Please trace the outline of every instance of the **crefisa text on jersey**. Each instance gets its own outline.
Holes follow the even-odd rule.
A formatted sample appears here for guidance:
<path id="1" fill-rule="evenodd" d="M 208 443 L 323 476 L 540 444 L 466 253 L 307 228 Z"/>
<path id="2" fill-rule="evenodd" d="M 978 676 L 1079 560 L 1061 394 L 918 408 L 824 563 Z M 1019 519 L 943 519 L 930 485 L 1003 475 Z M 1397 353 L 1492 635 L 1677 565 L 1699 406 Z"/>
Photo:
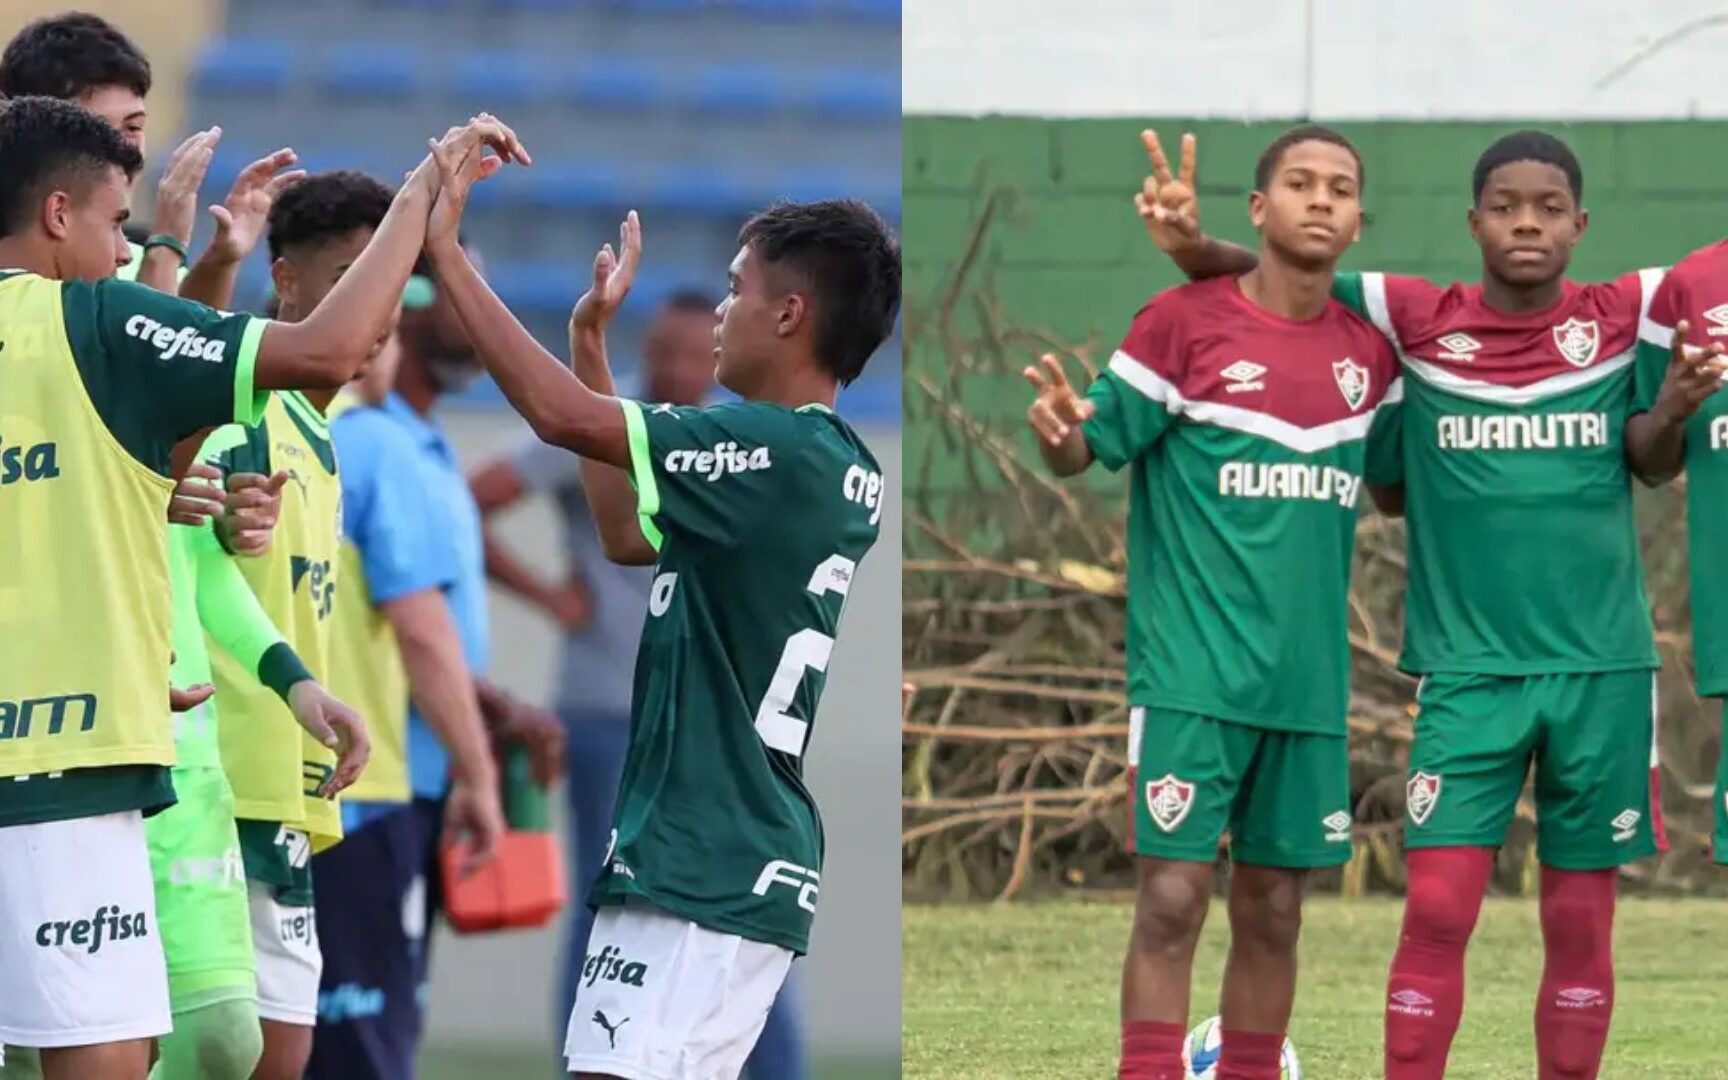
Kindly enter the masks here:
<path id="1" fill-rule="evenodd" d="M 853 464 L 845 472 L 842 483 L 842 490 L 845 498 L 864 506 L 872 512 L 869 521 L 873 526 L 879 522 L 883 504 L 883 479 L 881 474 Z"/>

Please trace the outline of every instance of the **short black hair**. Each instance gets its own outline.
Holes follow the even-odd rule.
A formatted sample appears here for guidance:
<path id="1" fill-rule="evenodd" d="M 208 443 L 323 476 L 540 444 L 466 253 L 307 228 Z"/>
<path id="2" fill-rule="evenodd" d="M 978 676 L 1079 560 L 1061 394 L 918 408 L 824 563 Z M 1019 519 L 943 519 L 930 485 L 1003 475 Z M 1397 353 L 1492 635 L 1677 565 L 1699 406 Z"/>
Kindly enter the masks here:
<path id="1" fill-rule="evenodd" d="M 120 30 L 99 16 L 80 11 L 34 20 L 17 33 L 0 56 L 0 94 L 8 98 L 37 95 L 71 100 L 96 87 L 115 85 L 129 87 L 141 97 L 147 96 L 153 84 L 150 64 L 140 49 Z"/>
<path id="2" fill-rule="evenodd" d="M 1358 191 L 1365 189 L 1366 183 L 1365 170 L 1360 153 L 1349 139 L 1336 130 L 1321 124 L 1307 123 L 1286 130 L 1271 142 L 1261 154 L 1256 163 L 1254 177 L 1254 189 L 1265 193 L 1286 150 L 1302 142 L 1315 141 L 1337 145 L 1350 153 L 1356 165 Z"/>
<path id="3" fill-rule="evenodd" d="M 805 279 L 815 299 L 816 343 L 819 362 L 843 387 L 856 379 L 875 350 L 891 334 L 901 298 L 901 254 L 899 242 L 883 218 L 865 202 L 849 198 L 806 203 L 778 202 L 750 219 L 739 232 L 738 243 L 753 249 L 769 267 L 783 267 Z"/>
<path id="4" fill-rule="evenodd" d="M 700 289 L 692 287 L 677 288 L 667 296 L 662 305 L 663 310 L 684 312 L 714 314 L 719 302 L 710 294 Z"/>
<path id="5" fill-rule="evenodd" d="M 98 180 L 109 166 L 120 166 L 130 181 L 143 166 L 139 152 L 124 141 L 118 131 L 96 115 L 70 102 L 52 98 L 33 96 L 0 101 L 0 238 L 22 231 L 50 191 L 67 189 L 76 182 Z"/>
<path id="6" fill-rule="evenodd" d="M 267 221 L 267 244 L 271 260 L 279 258 L 287 249 L 334 239 L 359 228 L 379 228 L 395 196 L 388 186 L 366 174 L 351 170 L 336 170 L 310 176 L 290 186 L 278 196 L 270 210 Z"/>
<path id="7" fill-rule="evenodd" d="M 1476 161 L 1472 177 L 1472 202 L 1478 202 L 1492 172 L 1499 167 L 1517 162 L 1528 161 L 1551 165 L 1559 169 L 1565 175 L 1575 203 L 1582 204 L 1583 176 L 1581 165 L 1571 148 L 1561 139 L 1546 132 L 1535 130 L 1521 130 L 1502 137 L 1489 146 Z"/>

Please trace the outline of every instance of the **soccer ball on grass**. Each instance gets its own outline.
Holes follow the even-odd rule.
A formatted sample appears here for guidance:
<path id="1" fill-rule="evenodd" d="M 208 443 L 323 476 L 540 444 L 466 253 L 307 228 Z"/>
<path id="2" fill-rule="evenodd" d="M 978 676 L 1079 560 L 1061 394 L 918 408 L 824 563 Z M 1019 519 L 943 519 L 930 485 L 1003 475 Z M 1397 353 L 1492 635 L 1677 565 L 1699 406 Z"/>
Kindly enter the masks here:
<path id="1" fill-rule="evenodd" d="M 1184 1043 L 1182 1054 L 1187 1080 L 1215 1080 L 1222 1047 L 1222 1029 L 1220 1018 L 1215 1016 L 1196 1025 L 1188 1034 Z M 1301 1080 L 1301 1072 L 1294 1046 L 1286 1038 L 1281 1053 L 1280 1080 Z"/>

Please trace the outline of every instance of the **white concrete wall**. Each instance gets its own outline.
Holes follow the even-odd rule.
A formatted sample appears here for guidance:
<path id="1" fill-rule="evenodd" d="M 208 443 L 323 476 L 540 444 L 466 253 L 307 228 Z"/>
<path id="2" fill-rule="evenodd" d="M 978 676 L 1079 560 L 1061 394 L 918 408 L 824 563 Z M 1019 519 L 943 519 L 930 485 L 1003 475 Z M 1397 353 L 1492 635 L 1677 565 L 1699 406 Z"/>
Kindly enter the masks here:
<path id="1" fill-rule="evenodd" d="M 1709 0 L 1221 0 L 1198 4 L 1163 0 L 904 0 L 903 101 L 907 113 L 1278 118 L 1628 118 L 1728 116 L 1728 2 Z"/>
<path id="2" fill-rule="evenodd" d="M 898 429 L 866 429 L 862 432 L 884 469 L 889 493 L 878 544 L 862 564 L 845 613 L 807 765 L 809 781 L 822 809 L 828 846 L 820 907 L 810 952 L 798 969 L 810 1047 L 815 1053 L 897 1058 L 900 1049 L 899 674 L 900 664 L 900 434 Z M 551 997 L 560 941 L 557 928 L 462 938 L 443 932 L 434 948 L 428 1044 L 475 1042 L 545 1046 L 550 1067 L 554 1043 Z M 494 677 L 515 691 L 545 701 L 552 690 L 557 641 L 544 620 L 495 589 L 492 600 Z M 445 420 L 465 467 L 519 445 L 527 429 L 508 411 L 449 415 Z M 527 557 L 548 567 L 559 566 L 562 555 L 556 519 L 546 503 L 526 506 L 501 520 L 505 538 Z"/>

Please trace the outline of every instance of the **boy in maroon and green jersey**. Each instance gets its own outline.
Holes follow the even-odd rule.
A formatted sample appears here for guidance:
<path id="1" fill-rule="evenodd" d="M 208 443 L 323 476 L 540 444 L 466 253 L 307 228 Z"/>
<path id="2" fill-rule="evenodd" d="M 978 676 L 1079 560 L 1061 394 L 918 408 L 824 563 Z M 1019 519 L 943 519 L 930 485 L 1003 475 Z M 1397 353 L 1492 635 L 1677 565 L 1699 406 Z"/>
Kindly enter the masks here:
<path id="1" fill-rule="evenodd" d="M 1379 410 L 1400 394 L 1396 358 L 1375 327 L 1329 297 L 1335 261 L 1359 233 L 1362 171 L 1354 147 L 1333 131 L 1312 124 L 1286 132 L 1261 156 L 1249 209 L 1263 240 L 1258 270 L 1162 292 L 1140 312 L 1108 367 L 1081 398 L 1068 385 L 1057 360 L 1046 356 L 1047 375 L 1027 370 L 1040 393 L 1029 414 L 1046 461 L 1059 476 L 1080 472 L 1096 460 L 1113 471 L 1130 464 L 1128 658 L 1134 832 L 1141 884 L 1122 986 L 1122 1078 L 1181 1078 L 1193 950 L 1207 911 L 1220 838 L 1230 833 L 1232 948 L 1223 983 L 1221 1075 L 1275 1079 L 1293 1000 L 1301 892 L 1307 871 L 1348 861 L 1352 834 L 1346 728 L 1348 673 L 1347 596 L 1358 501 L 1370 432 Z"/>
<path id="2" fill-rule="evenodd" d="M 1546 964 L 1534 1019 L 1541 1076 L 1595 1075 L 1607 1034 L 1613 991 L 1611 934 L 1618 866 L 1656 851 L 1663 841 L 1654 783 L 1654 646 L 1632 509 L 1624 430 L 1631 412 L 1634 344 L 1662 273 L 1647 269 L 1601 284 L 1578 285 L 1563 278 L 1571 250 L 1585 229 L 1581 167 L 1564 142 L 1527 130 L 1496 141 L 1475 164 L 1470 224 L 1485 256 L 1482 284 L 1441 287 L 1417 278 L 1377 274 L 1339 275 L 1337 296 L 1372 319 L 1398 350 L 1406 377 L 1399 431 L 1369 463 L 1369 478 L 1409 518 L 1410 560 L 1403 669 L 1422 676 L 1407 792 L 1408 892 L 1402 936 L 1388 987 L 1386 1075 L 1392 1080 L 1440 1078 L 1463 1005 L 1463 956 L 1494 861 L 1527 774 L 1534 765 Z M 1239 271 L 1252 256 L 1199 235 L 1192 190 L 1171 192 L 1155 173 L 1140 205 L 1156 238 L 1192 276 Z"/>

